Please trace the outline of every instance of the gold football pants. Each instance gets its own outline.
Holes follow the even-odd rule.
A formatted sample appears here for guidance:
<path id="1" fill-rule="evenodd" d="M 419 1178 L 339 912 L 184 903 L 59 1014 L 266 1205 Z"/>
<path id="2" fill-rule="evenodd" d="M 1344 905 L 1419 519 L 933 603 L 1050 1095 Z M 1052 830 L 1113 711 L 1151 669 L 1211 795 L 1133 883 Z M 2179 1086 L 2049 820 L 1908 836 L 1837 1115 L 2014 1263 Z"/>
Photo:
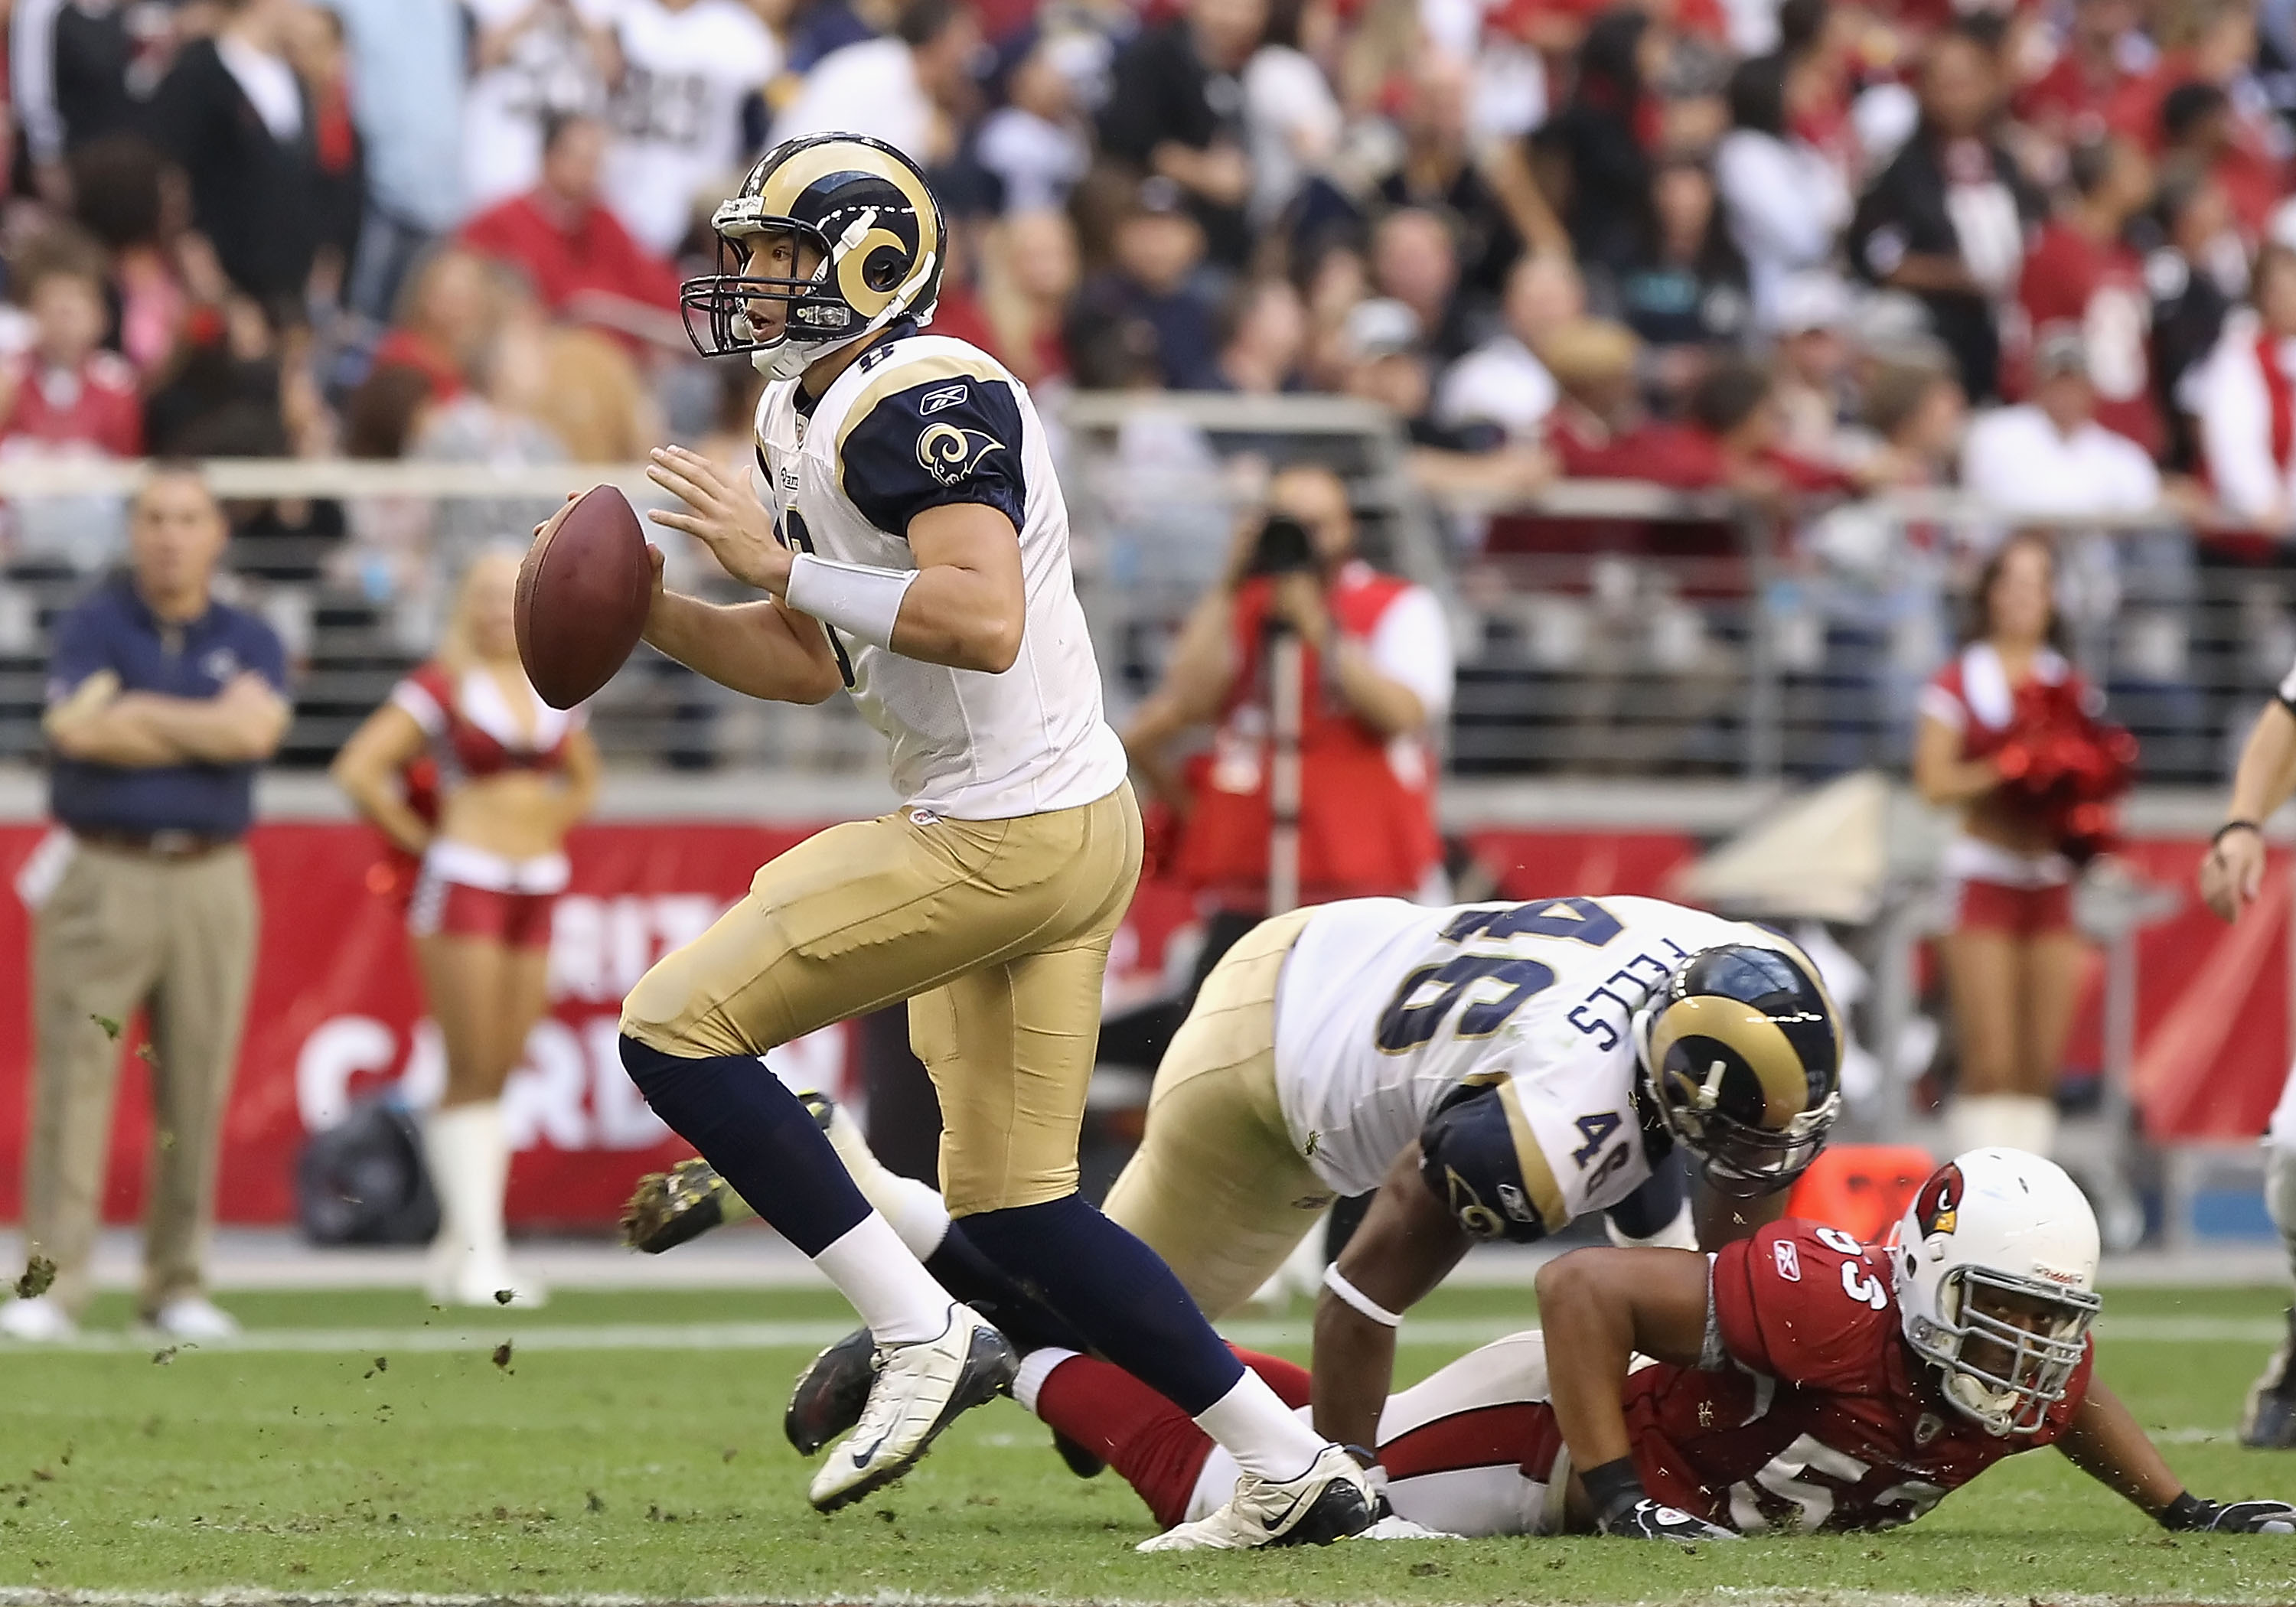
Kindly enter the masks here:
<path id="1" fill-rule="evenodd" d="M 1078 1139 L 1096 1047 L 1103 980 L 1109 944 L 1128 906 L 1142 861 L 1141 819 L 1128 783 L 1087 806 L 1004 820 L 961 822 L 909 811 L 831 828 L 794 847 L 758 871 L 749 893 L 702 935 L 655 963 L 625 1000 L 621 1030 L 665 1054 L 685 1057 L 759 1054 L 819 1028 L 907 999 L 913 1045 L 931 1076 L 942 1107 L 941 1183 L 953 1215 L 1048 1202 L 1076 1190 Z"/>
<path id="2" fill-rule="evenodd" d="M 1168 1048 L 1155 1077 L 1143 1142 L 1111 1190 L 1103 1209 L 1165 1259 L 1207 1317 L 1216 1321 L 1251 1296 L 1317 1223 L 1333 1196 L 1292 1141 L 1278 1100 L 1275 1056 L 1275 1000 L 1283 966 L 1312 911 L 1300 910 L 1262 922 L 1218 961 Z"/>

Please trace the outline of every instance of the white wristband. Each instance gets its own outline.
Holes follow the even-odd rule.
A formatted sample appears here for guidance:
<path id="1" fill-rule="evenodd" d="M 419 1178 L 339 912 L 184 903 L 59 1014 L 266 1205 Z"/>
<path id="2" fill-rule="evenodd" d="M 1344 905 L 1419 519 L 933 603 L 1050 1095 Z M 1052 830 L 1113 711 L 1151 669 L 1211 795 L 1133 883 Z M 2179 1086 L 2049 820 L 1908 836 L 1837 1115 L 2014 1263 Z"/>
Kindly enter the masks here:
<path id="1" fill-rule="evenodd" d="M 807 552 L 793 557 L 785 594 L 789 605 L 872 645 L 890 649 L 902 599 L 920 573 L 827 560 Z"/>
<path id="2" fill-rule="evenodd" d="M 1340 1298 L 1342 1301 L 1370 1320 L 1390 1329 L 1398 1328 L 1403 1319 L 1401 1315 L 1389 1310 L 1374 1302 L 1341 1275 L 1335 1263 L 1326 1267 L 1323 1280 L 1324 1286 Z"/>

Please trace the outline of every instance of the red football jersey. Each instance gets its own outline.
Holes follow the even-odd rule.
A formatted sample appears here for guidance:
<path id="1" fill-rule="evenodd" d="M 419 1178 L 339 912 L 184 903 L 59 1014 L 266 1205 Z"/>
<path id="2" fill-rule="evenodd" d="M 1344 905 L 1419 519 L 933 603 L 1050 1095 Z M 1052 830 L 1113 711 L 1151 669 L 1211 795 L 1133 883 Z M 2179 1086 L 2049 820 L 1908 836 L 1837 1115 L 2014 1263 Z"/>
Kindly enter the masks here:
<path id="1" fill-rule="evenodd" d="M 1630 1374 L 1626 1393 L 1636 1468 L 1652 1496 L 1742 1531 L 1882 1529 L 1911 1521 L 2005 1456 L 2054 1442 L 2083 1400 L 2093 1365 L 2093 1345 L 2041 1429 L 2031 1436 L 1996 1437 L 1940 1399 L 1929 1370 L 1905 1343 L 1887 1257 L 1836 1229 L 1786 1220 L 1719 1251 L 1712 1271 L 1714 1319 L 1734 1370 L 1710 1372 L 1656 1365 Z"/>

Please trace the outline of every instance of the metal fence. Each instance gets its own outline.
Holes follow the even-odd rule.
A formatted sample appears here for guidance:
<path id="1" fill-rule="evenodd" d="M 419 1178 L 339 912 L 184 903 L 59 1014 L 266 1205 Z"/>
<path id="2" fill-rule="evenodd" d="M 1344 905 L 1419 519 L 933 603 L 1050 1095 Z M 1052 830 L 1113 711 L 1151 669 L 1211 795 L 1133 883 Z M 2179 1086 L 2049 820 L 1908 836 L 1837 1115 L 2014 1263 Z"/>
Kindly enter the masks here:
<path id="1" fill-rule="evenodd" d="M 2223 775 L 2241 730 L 2296 655 L 2288 607 L 2296 566 L 2261 541 L 2199 536 L 2169 514 L 2114 522 L 2013 519 L 1953 496 L 1901 496 L 1839 505 L 1788 524 L 1716 495 L 1683 495 L 1631 482 L 1563 482 L 1535 499 L 1502 505 L 1430 499 L 1411 480 L 1406 439 L 1390 414 L 1350 399 L 1161 395 L 1074 397 L 1049 414 L 1073 519 L 1076 570 L 1117 719 L 1153 686 L 1188 605 L 1220 574 L 1239 529 L 1255 517 L 1270 469 L 1300 459 L 1329 463 L 1349 481 L 1366 557 L 1436 588 L 1456 623 L 1461 676 L 1447 744 L 1454 775 L 1808 781 L 1872 764 L 1901 771 L 1910 749 L 1915 694 L 1952 649 L 1964 596 L 1981 556 L 2012 525 L 2055 529 L 2069 649 L 2141 740 L 2146 783 L 2205 783 Z M 640 469 L 227 460 L 209 469 L 234 518 L 234 588 L 278 627 L 300 669 L 285 763 L 319 766 L 434 639 L 459 565 L 489 541 L 515 542 L 570 489 L 605 480 L 645 506 L 658 499 Z M 50 624 L 118 553 L 129 463 L 0 463 L 9 538 L 0 579 L 0 758 L 34 755 Z M 641 654 L 597 701 L 594 722 L 611 760 L 683 769 L 764 767 L 831 775 L 873 771 L 880 743 L 841 699 L 810 709 L 764 705 L 723 692 L 652 654 Z M 674 584 L 736 595 L 706 557 L 669 537 Z"/>

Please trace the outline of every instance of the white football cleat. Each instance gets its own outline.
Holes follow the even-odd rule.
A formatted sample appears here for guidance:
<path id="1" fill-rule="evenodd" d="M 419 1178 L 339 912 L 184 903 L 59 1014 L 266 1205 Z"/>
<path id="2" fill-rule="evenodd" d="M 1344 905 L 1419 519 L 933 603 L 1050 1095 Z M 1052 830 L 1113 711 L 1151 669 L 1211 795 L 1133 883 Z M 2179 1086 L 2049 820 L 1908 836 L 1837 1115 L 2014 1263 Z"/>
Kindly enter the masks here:
<path id="1" fill-rule="evenodd" d="M 1243 1474 L 1230 1502 L 1203 1519 L 1180 1525 L 1136 1546 L 1142 1552 L 1255 1548 L 1301 1545 L 1325 1545 L 1365 1532 L 1374 1521 L 1379 1505 L 1366 1471 L 1341 1447 L 1327 1445 L 1303 1475 L 1278 1483 Z"/>
<path id="2" fill-rule="evenodd" d="M 70 1341 L 78 1336 L 77 1324 L 53 1298 L 45 1295 L 27 1300 L 14 1300 L 0 1304 L 0 1336 L 27 1343 L 54 1343 Z"/>
<path id="3" fill-rule="evenodd" d="M 965 1305 L 952 1304 L 947 1326 L 937 1339 L 878 1349 L 879 1367 L 860 1419 L 850 1435 L 832 1450 L 810 1485 L 809 1500 L 824 1513 L 837 1511 L 898 1480 L 923 1455 L 934 1439 L 964 1411 L 986 1402 L 1008 1387 L 1018 1368 L 1017 1357 L 1004 1336 Z"/>
<path id="4" fill-rule="evenodd" d="M 143 1325 L 148 1332 L 162 1338 L 185 1341 L 222 1341 L 235 1337 L 242 1331 L 237 1320 L 201 1294 L 179 1296 L 166 1302 Z"/>

